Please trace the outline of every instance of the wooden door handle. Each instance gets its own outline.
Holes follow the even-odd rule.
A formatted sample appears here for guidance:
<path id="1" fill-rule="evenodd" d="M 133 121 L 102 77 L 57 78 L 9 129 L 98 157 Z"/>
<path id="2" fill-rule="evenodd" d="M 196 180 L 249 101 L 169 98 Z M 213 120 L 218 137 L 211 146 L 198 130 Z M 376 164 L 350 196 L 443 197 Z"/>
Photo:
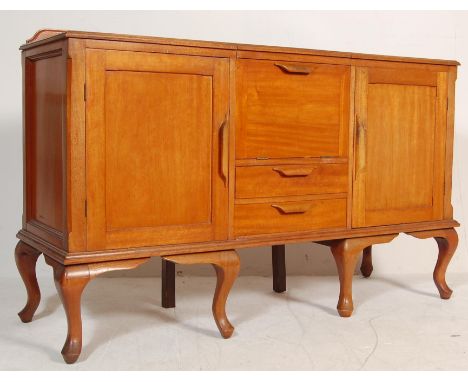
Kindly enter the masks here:
<path id="1" fill-rule="evenodd" d="M 280 211 L 281 213 L 286 214 L 299 214 L 307 212 L 311 206 L 311 204 L 309 203 L 290 203 L 286 204 L 273 204 L 270 206 Z"/>
<path id="2" fill-rule="evenodd" d="M 360 121 L 358 117 L 356 117 L 357 131 L 356 141 L 357 151 L 356 169 L 355 174 L 356 177 L 364 171 L 366 166 L 366 151 L 367 129 L 365 124 Z"/>
<path id="3" fill-rule="evenodd" d="M 283 72 L 291 74 L 297 74 L 306 75 L 310 74 L 310 68 L 302 66 L 293 65 L 289 64 L 285 64 L 275 63 L 274 65 L 280 68 Z"/>
<path id="4" fill-rule="evenodd" d="M 224 119 L 220 127 L 220 142 L 221 146 L 220 155 L 221 156 L 220 165 L 221 173 L 223 177 L 226 185 L 228 178 L 228 174 L 229 152 L 229 141 L 228 118 L 228 114 L 226 114 Z"/>
<path id="5" fill-rule="evenodd" d="M 280 168 L 276 167 L 272 170 L 277 172 L 281 175 L 287 177 L 305 177 L 309 175 L 313 172 L 313 168 Z"/>

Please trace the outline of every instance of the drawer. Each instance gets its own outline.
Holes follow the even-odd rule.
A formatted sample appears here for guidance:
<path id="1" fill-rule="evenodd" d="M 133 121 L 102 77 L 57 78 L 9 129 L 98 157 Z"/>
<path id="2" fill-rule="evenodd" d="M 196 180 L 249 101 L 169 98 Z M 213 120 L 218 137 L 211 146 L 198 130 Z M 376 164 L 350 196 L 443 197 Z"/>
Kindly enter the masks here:
<path id="1" fill-rule="evenodd" d="M 237 64 L 237 78 L 238 124 L 236 128 L 236 159 L 264 157 L 268 158 L 345 156 L 347 152 L 347 135 L 349 124 L 350 84 L 350 66 L 277 61 L 240 59 Z"/>
<path id="2" fill-rule="evenodd" d="M 348 188 L 348 163 L 330 164 L 321 164 L 299 165 L 253 166 L 236 167 L 236 198 L 253 198 L 319 194 L 342 193 L 346 193 Z"/>
<path id="3" fill-rule="evenodd" d="M 259 203 L 249 204 L 236 204 L 234 214 L 234 234 L 236 237 L 243 236 L 276 233 L 283 232 L 308 231 L 330 228 L 346 227 L 346 211 L 347 201 L 345 197 L 341 199 L 321 199 L 297 201 Z"/>

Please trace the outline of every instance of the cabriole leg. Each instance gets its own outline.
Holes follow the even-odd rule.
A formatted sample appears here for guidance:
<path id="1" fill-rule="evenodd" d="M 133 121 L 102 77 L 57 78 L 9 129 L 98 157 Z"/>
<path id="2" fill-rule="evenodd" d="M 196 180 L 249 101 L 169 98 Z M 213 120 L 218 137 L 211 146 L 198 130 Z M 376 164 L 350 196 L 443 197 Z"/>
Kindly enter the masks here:
<path id="1" fill-rule="evenodd" d="M 228 296 L 234 282 L 238 274 L 240 266 L 240 262 L 239 257 L 233 249 L 229 251 L 212 252 L 180 255 L 165 256 L 164 259 L 178 264 L 212 264 L 216 272 L 217 278 L 217 282 L 213 300 L 212 309 L 214 318 L 220 332 L 224 338 L 228 338 L 232 335 L 234 328 L 227 318 L 225 307 Z"/>
<path id="2" fill-rule="evenodd" d="M 448 286 L 445 279 L 448 266 L 456 250 L 458 243 L 458 236 L 456 231 L 452 228 L 448 229 L 417 232 L 407 233 L 410 235 L 420 239 L 433 238 L 436 240 L 439 250 L 437 262 L 433 274 L 433 278 L 436 286 L 442 299 L 448 299 L 452 296 L 452 291 Z"/>
<path id="3" fill-rule="evenodd" d="M 319 243 L 330 247 L 336 263 L 340 282 L 340 293 L 337 308 L 338 312 L 341 317 L 350 317 L 354 309 L 352 291 L 352 281 L 354 273 L 359 256 L 364 249 L 370 247 L 374 244 L 385 243 L 389 242 L 398 235 L 396 233 L 389 235 L 384 235 L 368 237 L 351 238 L 338 240 L 323 241 Z"/>
<path id="4" fill-rule="evenodd" d="M 340 292 L 337 307 L 338 312 L 341 317 L 350 317 L 354 309 L 352 294 L 352 280 L 357 261 L 360 254 L 360 249 L 352 239 L 346 239 L 348 240 L 343 240 L 331 247 L 332 253 L 336 262 L 340 283 Z"/>
<path id="5" fill-rule="evenodd" d="M 82 330 L 81 307 L 81 296 L 85 287 L 91 279 L 99 275 L 108 271 L 128 269 L 132 269 L 149 260 L 149 258 L 115 261 L 78 265 L 63 265 L 46 256 L 46 262 L 53 267 L 54 279 L 56 287 L 64 308 L 67 319 L 68 327 L 67 336 L 62 350 L 62 354 L 65 362 L 70 364 L 75 362 L 80 355 L 82 347 Z"/>
<path id="6" fill-rule="evenodd" d="M 85 287 L 90 280 L 90 274 L 87 266 L 64 266 L 56 265 L 54 268 L 54 279 L 57 291 L 60 297 L 66 314 L 68 327 L 67 337 L 61 352 L 66 363 L 74 363 L 78 358 L 81 352 L 82 346 L 82 332 L 81 309 L 81 296 Z"/>
<path id="7" fill-rule="evenodd" d="M 41 252 L 30 246 L 22 241 L 19 241 L 15 249 L 15 259 L 18 270 L 25 285 L 27 293 L 27 302 L 25 306 L 18 314 L 22 322 L 31 322 L 34 314 L 39 305 L 41 297 L 40 291 L 36 275 L 36 266 L 37 260 L 41 253 Z"/>

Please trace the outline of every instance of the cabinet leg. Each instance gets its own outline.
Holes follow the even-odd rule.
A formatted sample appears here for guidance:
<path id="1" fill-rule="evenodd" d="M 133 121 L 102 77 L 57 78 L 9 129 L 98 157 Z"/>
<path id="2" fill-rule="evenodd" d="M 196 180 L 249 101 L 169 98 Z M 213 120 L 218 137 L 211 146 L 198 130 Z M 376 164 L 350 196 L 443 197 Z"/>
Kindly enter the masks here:
<path id="1" fill-rule="evenodd" d="M 434 238 L 438 245 L 439 250 L 437 262 L 433 274 L 433 278 L 436 286 L 442 299 L 448 299 L 452 296 L 452 291 L 447 285 L 445 277 L 448 266 L 456 250 L 458 243 L 458 236 L 456 231 L 452 228 L 448 229 L 417 232 L 407 233 L 410 235 L 421 239 L 430 238 Z"/>
<path id="2" fill-rule="evenodd" d="M 272 259 L 273 281 L 273 290 L 278 293 L 282 293 L 282 292 L 286 291 L 286 275 L 285 252 L 285 245 L 273 245 L 272 248 Z"/>
<path id="3" fill-rule="evenodd" d="M 78 358 L 81 352 L 82 344 L 82 331 L 81 308 L 81 295 L 90 278 L 89 270 L 87 266 L 54 266 L 54 279 L 57 291 L 60 297 L 66 314 L 68 326 L 68 333 L 63 347 L 61 352 L 65 362 L 70 364 L 75 362 Z"/>
<path id="4" fill-rule="evenodd" d="M 17 267 L 26 288 L 27 294 L 27 301 L 25 306 L 18 314 L 22 322 L 31 322 L 34 314 L 38 307 L 40 302 L 41 296 L 36 274 L 36 266 L 37 260 L 41 253 L 41 252 L 21 241 L 19 241 L 15 249 L 15 259 Z"/>
<path id="5" fill-rule="evenodd" d="M 63 265 L 46 256 L 46 262 L 53 267 L 54 279 L 57 290 L 62 302 L 65 312 L 67 318 L 68 328 L 67 336 L 61 352 L 66 363 L 70 364 L 75 362 L 81 353 L 82 345 L 81 295 L 85 287 L 91 279 L 102 273 L 115 270 L 132 269 L 149 260 L 149 258 L 136 259 L 79 265 Z"/>
<path id="6" fill-rule="evenodd" d="M 215 270 L 217 277 L 217 282 L 213 300 L 212 309 L 214 318 L 220 332 L 224 338 L 228 338 L 232 335 L 234 328 L 227 318 L 225 307 L 229 292 L 238 274 L 240 266 L 240 262 L 239 257 L 233 249 L 229 251 L 211 252 L 203 253 L 165 256 L 164 259 L 178 264 L 212 264 Z"/>
<path id="7" fill-rule="evenodd" d="M 398 235 L 396 233 L 391 235 L 384 235 L 368 237 L 353 238 L 320 242 L 322 244 L 330 246 L 333 255 L 336 263 L 340 282 L 340 293 L 337 308 L 338 312 L 341 317 L 350 317 L 354 309 L 352 291 L 352 281 L 354 273 L 359 256 L 364 249 L 370 247 L 374 244 L 385 243 L 389 242 Z"/>
<path id="8" fill-rule="evenodd" d="M 162 257 L 161 278 L 162 285 L 161 289 L 161 293 L 162 307 L 167 308 L 173 308 L 176 306 L 175 303 L 175 263 L 166 260 Z"/>
<path id="9" fill-rule="evenodd" d="M 362 261 L 360 269 L 361 272 L 364 277 L 367 278 L 371 276 L 373 270 L 372 257 L 372 246 L 370 246 L 365 248 L 364 247 Z"/>
<path id="10" fill-rule="evenodd" d="M 350 238 L 330 247 L 336 263 L 340 282 L 340 290 L 339 299 L 337 307 L 338 312 L 341 317 L 350 317 L 354 309 L 352 294 L 352 280 L 358 257 L 360 253 L 360 248 L 357 248 L 356 243 L 352 242 Z"/>

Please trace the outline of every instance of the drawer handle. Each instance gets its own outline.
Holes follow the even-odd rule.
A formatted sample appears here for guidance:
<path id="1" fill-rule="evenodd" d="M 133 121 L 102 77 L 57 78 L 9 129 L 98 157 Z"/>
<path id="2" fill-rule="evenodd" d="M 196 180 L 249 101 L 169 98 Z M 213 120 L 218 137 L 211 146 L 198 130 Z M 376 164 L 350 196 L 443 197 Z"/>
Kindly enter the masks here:
<path id="1" fill-rule="evenodd" d="M 293 74 L 297 74 L 306 75 L 310 74 L 310 68 L 301 66 L 287 64 L 283 64 L 275 63 L 275 66 L 279 67 L 283 72 Z"/>
<path id="2" fill-rule="evenodd" d="M 281 213 L 286 214 L 301 214 L 307 212 L 311 206 L 311 204 L 309 203 L 302 203 L 298 204 L 297 203 L 293 204 L 285 204 L 281 205 L 277 204 L 273 204 L 270 206 L 280 211 Z"/>
<path id="3" fill-rule="evenodd" d="M 281 175 L 287 177 L 305 177 L 309 175 L 313 172 L 313 168 L 280 168 L 276 167 L 272 170 L 277 172 Z"/>

